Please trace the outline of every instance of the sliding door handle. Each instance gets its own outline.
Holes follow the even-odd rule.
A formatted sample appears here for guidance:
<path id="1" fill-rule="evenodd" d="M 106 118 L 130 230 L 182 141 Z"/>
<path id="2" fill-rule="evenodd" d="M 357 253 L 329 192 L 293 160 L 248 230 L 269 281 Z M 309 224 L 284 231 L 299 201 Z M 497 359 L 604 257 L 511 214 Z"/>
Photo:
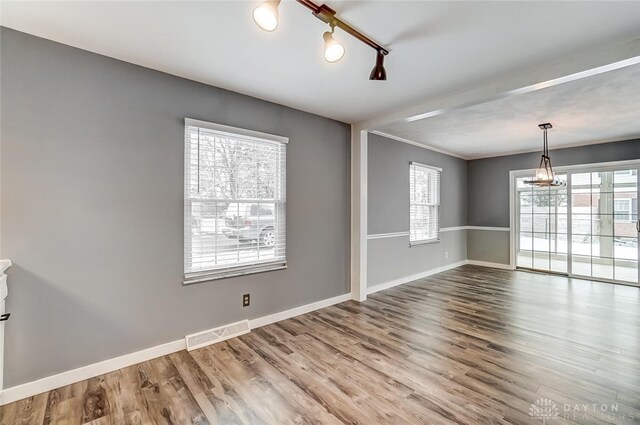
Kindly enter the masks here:
<path id="1" fill-rule="evenodd" d="M 7 321 L 9 319 L 10 315 L 10 313 L 7 313 L 0 315 L 0 322 L 3 321 Z"/>
<path id="2" fill-rule="evenodd" d="M 640 232 L 640 220 L 639 218 L 636 222 L 636 229 L 639 234 Z"/>

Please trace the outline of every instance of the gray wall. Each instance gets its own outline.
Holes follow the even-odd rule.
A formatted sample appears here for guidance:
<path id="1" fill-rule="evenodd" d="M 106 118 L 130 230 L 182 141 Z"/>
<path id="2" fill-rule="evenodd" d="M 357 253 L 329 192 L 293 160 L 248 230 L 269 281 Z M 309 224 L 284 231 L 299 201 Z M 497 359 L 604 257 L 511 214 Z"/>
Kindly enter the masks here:
<path id="1" fill-rule="evenodd" d="M 441 227 L 453 227 L 466 225 L 467 208 L 467 163 L 463 160 L 373 134 L 368 135 L 368 234 L 409 232 L 409 161 L 415 161 L 442 168 L 441 183 Z M 439 267 L 465 260 L 467 256 L 466 235 L 465 229 L 449 232 L 441 232 L 441 242 L 409 247 L 409 236 L 403 236 L 368 240 L 368 286 L 371 287 L 424 272 Z"/>
<path id="2" fill-rule="evenodd" d="M 509 227 L 510 223 L 509 214 L 509 171 L 537 168 L 540 158 L 540 152 L 505 156 L 468 161 L 468 202 L 472 207 L 468 209 L 468 216 L 467 221 L 469 226 Z M 550 151 L 553 166 L 561 166 L 638 159 L 640 155 L 640 139 L 555 150 Z"/>
<path id="3" fill-rule="evenodd" d="M 409 231 L 409 162 L 414 161 L 442 168 L 441 181 L 441 227 L 465 226 L 467 218 L 467 162 L 461 159 L 404 143 L 373 134 L 369 134 L 368 139 L 368 234 L 400 232 Z"/>
<path id="4" fill-rule="evenodd" d="M 487 229 L 471 229 L 467 231 L 467 258 L 470 260 L 485 262 L 489 263 L 510 264 L 510 231 Z"/>
<path id="5" fill-rule="evenodd" d="M 161 73 L 3 28 L 1 34 L 1 136 L 2 256 L 15 262 L 8 272 L 10 292 L 7 308 L 13 314 L 6 326 L 5 388 L 180 338 L 186 334 L 246 318 L 255 318 L 349 292 L 350 127 L 346 124 Z M 182 287 L 183 259 L 183 119 L 187 117 L 290 137 L 287 166 L 287 243 L 288 269 Z M 250 308 L 241 308 L 241 294 L 251 292 Z"/>

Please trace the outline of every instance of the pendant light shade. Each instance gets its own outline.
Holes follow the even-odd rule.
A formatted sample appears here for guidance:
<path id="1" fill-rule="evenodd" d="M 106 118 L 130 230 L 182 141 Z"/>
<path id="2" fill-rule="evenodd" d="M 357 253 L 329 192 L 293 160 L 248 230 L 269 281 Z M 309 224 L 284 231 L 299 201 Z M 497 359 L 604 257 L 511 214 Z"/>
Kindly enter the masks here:
<path id="1" fill-rule="evenodd" d="M 324 52 L 324 56 L 327 62 L 333 63 L 338 61 L 344 56 L 345 50 L 344 46 L 336 40 L 333 36 L 333 27 L 331 32 L 328 31 L 323 34 L 323 38 L 325 42 Z"/>
<path id="2" fill-rule="evenodd" d="M 277 28 L 278 22 L 278 7 L 281 0 L 267 0 L 259 5 L 255 8 L 253 14 L 253 18 L 255 22 L 259 27 L 265 31 L 272 32 Z"/>
<path id="3" fill-rule="evenodd" d="M 566 183 L 557 179 L 556 178 L 552 168 L 551 161 L 548 151 L 548 145 L 547 130 L 553 126 L 549 123 L 545 123 L 543 124 L 539 124 L 539 128 L 543 130 L 543 150 L 540 162 L 538 168 L 536 169 L 535 176 L 532 180 L 525 181 L 525 183 L 540 187 L 555 186 L 564 186 Z"/>

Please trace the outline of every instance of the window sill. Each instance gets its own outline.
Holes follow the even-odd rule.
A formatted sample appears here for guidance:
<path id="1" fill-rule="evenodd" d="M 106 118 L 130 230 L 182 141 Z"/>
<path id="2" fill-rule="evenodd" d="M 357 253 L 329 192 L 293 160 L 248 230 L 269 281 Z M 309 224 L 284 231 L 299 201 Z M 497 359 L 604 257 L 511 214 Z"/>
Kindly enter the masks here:
<path id="1" fill-rule="evenodd" d="M 202 272 L 185 277 L 183 281 L 183 285 L 187 285 L 218 280 L 227 278 L 243 276 L 253 274 L 273 271 L 286 269 L 287 267 L 286 263 L 279 262 L 277 263 L 232 269 L 216 271 Z"/>
<path id="2" fill-rule="evenodd" d="M 415 247 L 429 244 L 438 243 L 440 242 L 440 238 L 436 239 L 435 239 L 420 241 L 410 242 L 409 247 Z"/>

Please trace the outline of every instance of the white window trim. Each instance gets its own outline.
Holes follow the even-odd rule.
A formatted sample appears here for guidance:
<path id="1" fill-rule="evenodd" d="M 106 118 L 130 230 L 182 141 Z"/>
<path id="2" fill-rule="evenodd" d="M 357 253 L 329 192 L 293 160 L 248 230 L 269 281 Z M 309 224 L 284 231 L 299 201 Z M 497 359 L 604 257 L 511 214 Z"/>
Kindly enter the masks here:
<path id="1" fill-rule="evenodd" d="M 207 129 L 226 134 L 233 137 L 239 135 L 249 139 L 254 139 L 257 141 L 271 140 L 271 141 L 283 143 L 287 144 L 290 138 L 282 136 L 239 128 L 193 119 L 185 118 L 185 127 L 192 126 Z"/>
<path id="2" fill-rule="evenodd" d="M 441 231 L 440 220 L 440 210 L 441 192 L 441 188 L 442 168 L 429 165 L 413 161 L 410 161 L 409 164 L 411 170 L 411 166 L 417 166 L 433 170 L 439 173 L 438 186 L 438 193 L 437 204 L 436 204 L 438 212 L 437 237 L 435 238 L 411 241 L 411 224 L 410 222 L 409 241 L 409 247 L 413 247 L 435 243 L 439 243 L 441 240 L 440 235 Z M 411 210 L 411 195 L 410 193 L 409 210 Z M 409 218 L 411 222 L 411 217 L 409 217 Z"/>
<path id="3" fill-rule="evenodd" d="M 269 260 L 248 265 L 231 266 L 215 270 L 208 270 L 188 273 L 183 268 L 183 285 L 198 283 L 245 275 L 285 269 L 287 268 L 286 255 L 284 259 L 273 260 Z M 290 138 L 282 136 L 213 123 L 189 118 L 185 118 L 184 124 L 184 131 L 185 135 L 188 127 L 196 127 L 210 130 L 227 135 L 231 137 L 241 137 L 258 141 L 269 141 L 288 144 Z M 184 181 L 185 187 L 183 196 L 185 204 L 189 201 L 189 195 L 186 188 L 186 180 L 187 166 L 185 153 L 185 172 Z M 186 234 L 186 229 L 183 229 L 183 239 Z M 183 261 L 186 256 L 183 252 Z M 285 196 L 285 209 L 286 207 L 286 194 Z M 262 199 L 259 201 L 266 201 Z"/>

